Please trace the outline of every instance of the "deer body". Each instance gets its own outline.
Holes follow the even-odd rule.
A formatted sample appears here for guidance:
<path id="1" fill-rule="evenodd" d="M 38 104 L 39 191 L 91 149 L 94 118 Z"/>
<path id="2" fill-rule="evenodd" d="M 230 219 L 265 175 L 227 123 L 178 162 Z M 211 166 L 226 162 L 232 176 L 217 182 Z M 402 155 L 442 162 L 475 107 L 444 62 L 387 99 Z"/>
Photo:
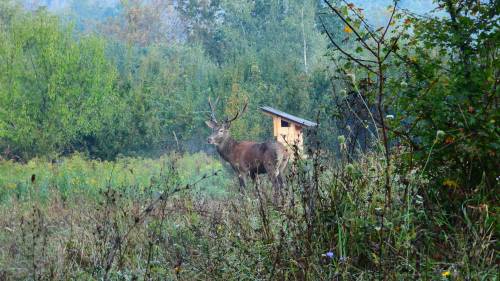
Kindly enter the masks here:
<path id="1" fill-rule="evenodd" d="M 283 144 L 273 141 L 260 143 L 248 141 L 236 141 L 230 136 L 229 129 L 231 122 L 235 120 L 245 109 L 246 105 L 242 111 L 237 113 L 233 119 L 222 122 L 217 122 L 215 118 L 214 108 L 209 99 L 209 103 L 212 110 L 212 117 L 210 121 L 206 121 L 207 126 L 212 127 L 212 132 L 207 141 L 211 144 L 215 145 L 218 152 L 222 158 L 230 164 L 232 168 L 238 176 L 239 182 L 241 187 L 245 187 L 245 179 L 248 175 L 254 182 L 257 178 L 257 175 L 267 173 L 274 187 L 280 189 L 283 185 L 283 172 L 288 162 L 289 155 Z"/>
<path id="2" fill-rule="evenodd" d="M 282 174 L 288 161 L 288 154 L 285 148 L 282 144 L 275 142 L 269 142 L 259 143 L 247 141 L 238 142 L 230 138 L 224 143 L 217 146 L 217 150 L 223 159 L 229 163 L 238 176 L 241 187 L 245 186 L 245 177 L 249 175 L 252 180 L 256 180 L 257 175 L 267 173 L 273 184 L 275 186 L 281 187 L 283 180 Z"/>

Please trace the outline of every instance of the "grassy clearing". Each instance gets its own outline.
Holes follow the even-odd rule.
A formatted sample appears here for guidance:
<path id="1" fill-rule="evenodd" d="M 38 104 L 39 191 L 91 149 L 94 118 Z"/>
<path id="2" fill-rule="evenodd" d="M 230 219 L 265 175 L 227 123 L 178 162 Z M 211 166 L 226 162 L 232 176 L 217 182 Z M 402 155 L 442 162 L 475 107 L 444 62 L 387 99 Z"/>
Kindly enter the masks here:
<path id="1" fill-rule="evenodd" d="M 220 170 L 224 173 L 222 164 L 203 153 L 198 153 L 180 158 L 177 154 L 165 155 L 157 159 L 131 158 L 121 158 L 115 161 L 108 161 L 90 160 L 79 154 L 75 154 L 69 158 L 48 162 L 44 160 L 35 158 L 25 164 L 21 164 L 10 161 L 4 161 L 0 163 L 0 201 L 5 203 L 14 200 L 22 201 L 29 200 L 48 200 L 53 192 L 57 192 L 64 200 L 69 196 L 76 196 L 97 197 L 100 192 L 111 186 L 116 188 L 130 196 L 140 195 L 146 193 L 159 190 L 164 176 L 174 168 L 176 172 L 175 179 L 177 184 L 189 184 L 204 174 L 210 174 Z M 222 176 L 205 180 L 203 186 L 195 188 L 193 192 L 213 196 L 224 196 L 228 194 L 226 188 L 230 183 L 230 177 Z M 36 176 L 32 183 L 32 175 Z"/>
<path id="2" fill-rule="evenodd" d="M 2 199 L 0 222 L 0 279 L 65 280 L 293 280 L 370 280 L 378 278 L 393 280 L 496 280 L 497 258 L 494 246 L 494 211 L 465 205 L 459 214 L 451 215 L 439 210 L 439 206 L 425 207 L 429 202 L 419 192 L 428 183 L 416 172 L 392 176 L 393 195 L 390 209 L 384 209 L 384 169 L 375 155 L 366 156 L 354 164 L 335 164 L 315 158 L 294 163 L 290 168 L 286 189 L 282 191 L 279 205 L 271 202 L 272 191 L 266 180 L 239 193 L 230 173 L 218 172 L 224 166 L 202 153 L 191 155 L 168 155 L 155 160 L 126 158 L 111 162 L 89 160 L 78 154 L 53 164 L 34 159 L 25 165 L 8 162 L 1 163 Z"/>

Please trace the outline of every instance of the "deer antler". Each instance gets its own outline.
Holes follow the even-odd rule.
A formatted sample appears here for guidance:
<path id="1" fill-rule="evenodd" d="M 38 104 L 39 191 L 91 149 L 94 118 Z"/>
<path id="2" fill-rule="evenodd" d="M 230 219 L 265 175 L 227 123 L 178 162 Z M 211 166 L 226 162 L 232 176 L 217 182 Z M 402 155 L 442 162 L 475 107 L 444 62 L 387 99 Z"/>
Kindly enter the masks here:
<path id="1" fill-rule="evenodd" d="M 211 112 L 210 117 L 212 122 L 218 123 L 216 119 L 215 113 L 216 111 L 216 107 L 219 100 L 219 97 L 216 98 L 215 103 L 216 104 L 212 104 L 211 99 L 212 98 L 208 97 L 208 101 Z"/>
<path id="2" fill-rule="evenodd" d="M 236 113 L 236 114 L 232 119 L 228 120 L 226 118 L 226 122 L 229 123 L 230 123 L 237 119 L 240 115 L 244 113 L 248 105 L 248 100 L 246 100 L 242 109 Z"/>

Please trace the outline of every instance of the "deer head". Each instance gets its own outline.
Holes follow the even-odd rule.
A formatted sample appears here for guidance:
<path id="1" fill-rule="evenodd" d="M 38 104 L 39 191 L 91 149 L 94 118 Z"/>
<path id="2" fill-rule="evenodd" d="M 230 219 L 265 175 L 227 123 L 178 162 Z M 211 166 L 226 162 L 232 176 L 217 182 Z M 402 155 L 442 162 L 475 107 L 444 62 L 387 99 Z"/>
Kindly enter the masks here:
<path id="1" fill-rule="evenodd" d="M 210 109 L 210 120 L 205 121 L 206 125 L 212 129 L 212 134 L 208 137 L 207 141 L 209 144 L 213 144 L 217 146 L 224 143 L 230 136 L 229 130 L 231 123 L 237 119 L 237 118 L 243 114 L 247 107 L 248 103 L 246 102 L 241 110 L 237 112 L 233 118 L 229 119 L 227 117 L 221 122 L 217 121 L 215 114 L 216 108 L 219 99 L 218 97 L 213 105 L 209 96 L 208 102 Z"/>

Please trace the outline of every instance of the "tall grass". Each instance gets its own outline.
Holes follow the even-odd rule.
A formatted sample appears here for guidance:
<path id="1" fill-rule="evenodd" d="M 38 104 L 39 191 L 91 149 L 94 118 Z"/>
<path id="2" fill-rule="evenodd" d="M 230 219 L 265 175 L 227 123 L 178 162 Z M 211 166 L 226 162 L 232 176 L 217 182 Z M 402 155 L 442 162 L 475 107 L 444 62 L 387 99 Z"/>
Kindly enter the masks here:
<path id="1" fill-rule="evenodd" d="M 8 162 L 1 164 L 2 200 L 0 222 L 0 279 L 13 280 L 27 279 L 38 280 L 98 279 L 111 280 L 389 280 L 496 280 L 498 258 L 495 251 L 494 212 L 486 206 L 463 205 L 462 209 L 451 215 L 421 193 L 428 183 L 417 170 L 403 172 L 391 167 L 392 200 L 390 209 L 385 210 L 385 165 L 380 164 L 380 155 L 368 154 L 353 163 L 332 162 L 318 152 L 307 159 L 295 161 L 289 168 L 286 188 L 281 190 L 278 202 L 272 200 L 273 189 L 265 178 L 241 191 L 220 163 L 203 154 L 187 155 L 172 154 L 155 160 L 126 158 L 111 162 L 89 160 L 79 155 L 51 164 L 37 159 L 25 165 Z"/>
<path id="2" fill-rule="evenodd" d="M 157 159 L 131 158 L 120 158 L 115 161 L 90 160 L 81 154 L 75 154 L 70 157 L 50 162 L 36 158 L 25 164 L 9 161 L 0 162 L 0 202 L 4 203 L 14 200 L 48 200 L 51 193 L 56 192 L 61 196 L 63 200 L 70 196 L 81 195 L 89 197 L 95 197 L 110 185 L 131 196 L 138 195 L 158 190 L 161 185 L 161 176 L 164 170 L 174 165 L 179 183 L 188 183 L 194 181 L 198 176 L 219 170 L 223 170 L 222 164 L 203 153 L 198 153 L 192 155 L 181 157 L 175 154 L 165 155 Z M 224 187 L 230 185 L 230 178 L 225 176 L 206 181 L 204 186 L 205 194 L 213 196 L 224 196 L 227 191 Z"/>

